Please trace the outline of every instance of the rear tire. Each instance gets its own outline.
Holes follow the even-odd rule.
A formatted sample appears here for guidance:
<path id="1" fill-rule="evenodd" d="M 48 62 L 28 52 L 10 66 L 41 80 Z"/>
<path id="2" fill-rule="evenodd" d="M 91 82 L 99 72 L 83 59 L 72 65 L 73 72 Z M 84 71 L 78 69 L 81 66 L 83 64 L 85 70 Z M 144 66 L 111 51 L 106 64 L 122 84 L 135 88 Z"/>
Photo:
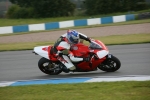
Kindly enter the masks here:
<path id="1" fill-rule="evenodd" d="M 103 71 L 110 72 L 114 72 L 118 70 L 121 66 L 121 64 L 120 60 L 116 57 L 112 55 L 111 56 L 111 57 L 106 59 L 105 61 L 98 66 L 99 69 Z"/>
<path id="2" fill-rule="evenodd" d="M 62 71 L 60 68 L 55 66 L 51 61 L 43 57 L 43 58 L 40 59 L 38 63 L 38 66 L 41 71 L 46 74 L 53 75 L 57 75 L 61 73 Z"/>

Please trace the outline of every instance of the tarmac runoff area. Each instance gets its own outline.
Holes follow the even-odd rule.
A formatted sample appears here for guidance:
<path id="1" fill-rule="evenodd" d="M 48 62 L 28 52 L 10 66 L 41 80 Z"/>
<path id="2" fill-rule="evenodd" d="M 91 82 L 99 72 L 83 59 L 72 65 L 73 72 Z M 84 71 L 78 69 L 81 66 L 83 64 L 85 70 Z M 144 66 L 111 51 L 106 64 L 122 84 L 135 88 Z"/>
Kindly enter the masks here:
<path id="1" fill-rule="evenodd" d="M 131 75 L 127 76 L 109 76 L 97 77 L 93 78 L 89 77 L 73 78 L 63 78 L 47 79 L 40 79 L 26 80 L 22 80 L 7 82 L 0 82 L 0 87 L 13 86 L 17 86 L 32 85 L 48 84 L 63 84 L 61 83 L 65 84 L 78 83 L 96 82 L 110 82 L 125 81 L 150 81 L 150 76 L 144 75 Z"/>

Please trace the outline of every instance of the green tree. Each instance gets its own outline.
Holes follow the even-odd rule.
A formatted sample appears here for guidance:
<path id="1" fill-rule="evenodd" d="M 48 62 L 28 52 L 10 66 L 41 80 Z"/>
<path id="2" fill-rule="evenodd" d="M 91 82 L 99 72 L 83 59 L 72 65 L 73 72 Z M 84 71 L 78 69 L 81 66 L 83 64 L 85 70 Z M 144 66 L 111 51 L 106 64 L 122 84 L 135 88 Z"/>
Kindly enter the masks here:
<path id="1" fill-rule="evenodd" d="M 96 5 L 96 1 L 98 0 L 86 0 L 84 4 L 85 4 L 86 9 L 86 13 L 89 15 L 97 14 L 96 13 L 95 7 Z"/>
<path id="2" fill-rule="evenodd" d="M 8 0 L 12 3 L 18 5 L 21 7 L 30 7 L 34 5 L 32 4 L 34 4 L 41 1 L 41 0 L 36 1 L 38 0 Z M 42 0 L 45 1 L 47 0 Z"/>
<path id="3" fill-rule="evenodd" d="M 66 16 L 73 15 L 75 9 L 75 5 L 74 4 L 69 1 L 71 0 L 11 0 L 9 1 L 17 5 L 18 5 L 22 8 L 32 8 L 32 11 L 34 11 L 32 18 L 33 17 L 41 18 L 46 17 L 53 17 Z"/>
<path id="4" fill-rule="evenodd" d="M 120 10 L 120 0 L 112 0 L 114 1 L 110 0 L 86 0 L 85 3 L 86 8 L 87 10 L 87 14 L 91 15 L 94 14 L 103 14 L 112 13 Z"/>
<path id="5" fill-rule="evenodd" d="M 121 0 L 114 0 L 113 1 L 112 3 L 110 0 L 111 3 L 110 8 L 111 6 L 112 12 L 120 12 L 121 10 Z"/>
<path id="6" fill-rule="evenodd" d="M 145 0 L 121 0 L 122 2 L 121 3 L 122 7 L 122 11 L 134 11 L 146 9 L 148 8 L 148 5 L 147 5 Z"/>
<path id="7" fill-rule="evenodd" d="M 150 7 L 146 2 L 146 0 L 136 0 L 137 2 L 136 3 L 135 10 L 137 11 L 138 10 L 142 10 L 150 8 Z"/>
<path id="8" fill-rule="evenodd" d="M 147 3 L 146 5 L 145 0 L 86 0 L 85 2 L 85 6 L 87 10 L 86 12 L 88 15 L 101 14 L 105 14 L 117 12 L 121 12 L 134 11 L 146 9 L 148 8 Z"/>
<path id="9" fill-rule="evenodd" d="M 103 14 L 112 13 L 113 11 L 114 6 L 112 0 L 97 0 L 96 4 L 98 4 L 94 7 L 97 7 L 95 9 L 99 11 L 97 12 L 98 14 L 101 13 Z"/>

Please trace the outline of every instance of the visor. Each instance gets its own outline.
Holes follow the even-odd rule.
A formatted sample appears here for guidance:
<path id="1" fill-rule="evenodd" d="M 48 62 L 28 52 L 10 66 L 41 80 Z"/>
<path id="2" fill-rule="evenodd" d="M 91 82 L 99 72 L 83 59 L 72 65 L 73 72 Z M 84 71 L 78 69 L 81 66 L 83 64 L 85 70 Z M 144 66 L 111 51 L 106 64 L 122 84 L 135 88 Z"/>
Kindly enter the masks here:
<path id="1" fill-rule="evenodd" d="M 79 39 L 74 39 L 71 37 L 69 38 L 70 42 L 75 43 L 75 44 L 78 43 Z"/>

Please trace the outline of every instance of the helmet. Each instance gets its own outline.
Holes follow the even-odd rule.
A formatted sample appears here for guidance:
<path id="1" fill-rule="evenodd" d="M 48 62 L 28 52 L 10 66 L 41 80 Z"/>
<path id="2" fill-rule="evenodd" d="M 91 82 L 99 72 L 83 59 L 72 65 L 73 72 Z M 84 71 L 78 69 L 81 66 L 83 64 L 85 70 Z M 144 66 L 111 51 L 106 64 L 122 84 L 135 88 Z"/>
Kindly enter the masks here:
<path id="1" fill-rule="evenodd" d="M 77 31 L 73 30 L 72 31 L 68 31 L 67 34 L 67 38 L 70 43 L 77 44 L 79 41 L 79 33 Z"/>

